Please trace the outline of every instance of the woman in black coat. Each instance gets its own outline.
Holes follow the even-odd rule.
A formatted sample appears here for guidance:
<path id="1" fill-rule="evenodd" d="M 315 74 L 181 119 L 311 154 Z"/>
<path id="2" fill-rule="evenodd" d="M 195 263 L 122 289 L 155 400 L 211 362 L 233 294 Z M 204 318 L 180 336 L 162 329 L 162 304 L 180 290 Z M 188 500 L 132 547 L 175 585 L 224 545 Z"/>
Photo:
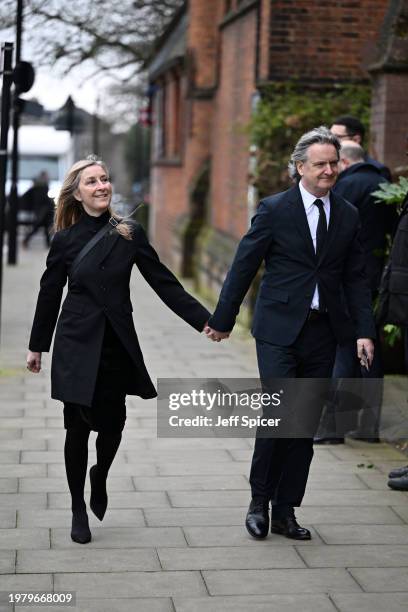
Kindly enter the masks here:
<path id="1" fill-rule="evenodd" d="M 42 278 L 30 339 L 26 365 L 31 372 L 39 372 L 41 368 L 41 354 L 50 350 L 54 329 L 57 322 L 51 370 L 52 398 L 63 402 L 66 438 L 64 450 L 67 478 L 72 500 L 72 540 L 83 544 L 91 540 L 84 494 L 88 454 L 88 438 L 91 430 L 98 432 L 96 443 L 97 462 L 90 470 L 91 493 L 90 508 L 101 521 L 107 508 L 106 481 L 109 469 L 119 446 L 126 417 L 125 398 L 127 393 L 149 399 L 157 396 L 156 392 L 145 366 L 133 323 L 129 283 L 134 262 L 146 280 L 168 307 L 201 333 L 210 313 L 186 292 L 176 278 L 160 261 L 140 225 L 131 220 L 123 220 L 114 228 L 110 206 L 112 191 L 107 168 L 103 162 L 91 158 L 76 163 L 67 174 L 58 199 L 55 220 L 56 231 L 47 259 L 47 266 Z M 78 263 L 78 254 L 103 227 L 110 228 Z M 68 292 L 57 323 L 63 289 L 68 278 Z"/>

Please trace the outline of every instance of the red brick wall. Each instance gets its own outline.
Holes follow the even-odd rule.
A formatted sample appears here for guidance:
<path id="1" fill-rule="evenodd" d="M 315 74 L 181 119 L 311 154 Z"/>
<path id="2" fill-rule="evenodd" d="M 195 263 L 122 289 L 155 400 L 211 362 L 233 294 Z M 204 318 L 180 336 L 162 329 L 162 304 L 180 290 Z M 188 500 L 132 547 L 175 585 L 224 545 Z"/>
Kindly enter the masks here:
<path id="1" fill-rule="evenodd" d="M 374 77 L 372 114 L 371 121 L 371 150 L 375 157 L 386 163 L 395 175 L 395 169 L 402 166 L 406 166 L 406 140 L 408 133 L 408 106 L 406 101 L 408 88 L 408 74 L 381 74 Z"/>
<path id="2" fill-rule="evenodd" d="M 247 203 L 249 142 L 247 134 L 243 133 L 244 127 L 248 124 L 251 114 L 251 97 L 255 90 L 256 35 L 257 27 L 256 11 L 255 9 L 226 25 L 221 32 L 221 48 L 219 84 L 216 96 L 214 112 L 212 138 L 211 209 L 211 224 L 216 228 L 238 239 L 247 230 Z"/>
<path id="3" fill-rule="evenodd" d="M 220 15 L 220 0 L 190 0 L 188 5 L 189 17 L 189 23 L 187 43 L 188 49 L 193 62 L 194 78 L 194 85 L 198 88 L 206 88 L 213 87 L 216 82 L 217 52 L 218 23 Z"/>
<path id="4" fill-rule="evenodd" d="M 357 78 L 368 78 L 364 66 L 372 57 L 377 37 L 389 0 L 341 0 L 325 2 L 318 0 L 275 0 L 271 3 L 270 28 L 270 63 L 269 78 L 274 79 L 287 79 L 291 77 L 318 80 L 329 80 Z"/>

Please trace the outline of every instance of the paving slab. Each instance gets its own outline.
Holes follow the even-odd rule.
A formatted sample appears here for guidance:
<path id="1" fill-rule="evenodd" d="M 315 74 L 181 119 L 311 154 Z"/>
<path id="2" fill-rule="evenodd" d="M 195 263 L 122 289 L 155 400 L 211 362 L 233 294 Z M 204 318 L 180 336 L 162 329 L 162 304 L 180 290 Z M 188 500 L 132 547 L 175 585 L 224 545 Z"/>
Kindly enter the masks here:
<path id="1" fill-rule="evenodd" d="M 307 488 L 302 504 L 316 506 L 320 505 L 325 506 L 338 506 L 340 511 L 341 506 L 381 506 L 402 505 L 408 502 L 408 493 L 396 491 L 387 491 L 365 490 L 364 492 L 351 490 L 341 491 L 331 491 L 309 490 Z"/>
<path id="2" fill-rule="evenodd" d="M 14 528 L 16 525 L 16 510 L 13 508 L 8 508 L 6 509 L 0 509 L 0 528 Z"/>
<path id="3" fill-rule="evenodd" d="M 158 509 L 145 509 L 144 514 L 146 519 L 146 523 L 150 526 L 215 526 L 224 525 L 226 526 L 237 525 L 243 526 L 248 507 L 236 507 L 220 508 L 216 507 L 214 508 L 180 508 Z"/>
<path id="4" fill-rule="evenodd" d="M 81 547 L 77 545 L 75 548 L 60 550 L 17 550 L 17 560 L 16 569 L 17 573 L 81 573 L 88 572 L 91 567 L 94 572 L 99 572 L 157 571 L 161 569 L 157 554 L 153 548 L 137 548 L 125 549 L 121 547 L 117 549 L 97 549 L 93 547 Z"/>
<path id="5" fill-rule="evenodd" d="M 47 447 L 45 440 L 41 440 L 22 437 L 18 439 L 13 439 L 3 440 L 1 445 L 3 450 L 18 451 L 45 451 Z M 36 463 L 36 460 L 30 459 L 26 462 L 31 463 Z M 13 461 L 9 460 L 8 463 Z"/>
<path id="6" fill-rule="evenodd" d="M 17 511 L 17 527 L 23 527 L 63 528 L 68 528 L 71 524 L 71 509 L 25 509 Z M 134 508 L 130 509 L 113 509 L 109 508 L 104 518 L 103 523 L 104 527 L 139 527 L 146 525 L 144 515 L 141 509 Z M 88 509 L 89 520 L 91 528 L 96 527 L 100 527 L 101 523 Z M 171 526 L 169 525 L 148 525 L 151 526 Z"/>
<path id="7" fill-rule="evenodd" d="M 14 528 L 12 529 L 0 529 L 0 549 L 24 549 L 50 548 L 49 529 L 44 529 Z"/>
<path id="8" fill-rule="evenodd" d="M 362 442 L 357 445 L 349 446 L 348 445 L 332 447 L 331 452 L 334 456 L 340 460 L 354 460 L 359 459 L 361 463 L 369 461 L 388 460 L 401 460 L 402 462 L 403 457 L 400 451 L 384 444 L 376 445 Z"/>
<path id="9" fill-rule="evenodd" d="M 0 464 L 0 478 L 9 477 L 41 477 L 46 476 L 47 472 L 46 465 L 42 464 L 27 464 L 12 463 L 8 464 Z"/>
<path id="10" fill-rule="evenodd" d="M 15 550 L 0 550 L 0 574 L 12 574 L 15 572 L 16 554 Z M 1 589 L 2 581 L 0 577 L 0 591 Z"/>
<path id="11" fill-rule="evenodd" d="M 390 592 L 408 592 L 408 567 L 397 568 L 379 567 L 376 568 L 351 568 L 349 573 L 353 576 L 364 591 L 369 592 L 383 593 Z"/>
<path id="12" fill-rule="evenodd" d="M 22 430 L 20 429 L 2 429 L 4 430 L 0 430 L 0 440 L 11 439 L 17 439 L 21 438 L 22 434 Z"/>
<path id="13" fill-rule="evenodd" d="M 334 593 L 332 599 L 338 612 L 406 612 L 407 604 L 407 597 L 406 593 L 400 593 L 384 594 L 378 593 L 374 594 L 368 593 L 349 594 L 343 593 Z"/>
<path id="14" fill-rule="evenodd" d="M 13 574 L 4 574 L 0 576 L 1 586 L 1 591 L 4 592 L 10 591 L 19 592 L 37 592 L 39 591 L 52 592 L 53 588 L 52 574 L 40 574 L 36 573 L 26 574 Z M 28 609 L 25 606 L 25 612 Z"/>
<path id="15" fill-rule="evenodd" d="M 177 462 L 160 462 L 157 464 L 158 474 L 161 476 L 177 476 L 198 475 L 202 476 L 211 475 L 242 475 L 246 477 L 249 472 L 249 466 L 243 462 L 241 463 L 230 460 L 229 461 L 217 462 L 206 462 L 205 465 L 202 461 Z"/>
<path id="16" fill-rule="evenodd" d="M 99 573 L 68 574 L 64 573 L 55 575 L 54 587 L 56 591 L 76 591 L 78 597 L 95 598 L 121 598 L 125 592 L 128 597 L 163 597 L 201 595 L 208 595 L 204 582 L 200 573 L 191 571 L 187 572 L 182 571 L 170 572 L 137 572 Z"/>
<path id="17" fill-rule="evenodd" d="M 144 508 L 169 507 L 169 501 L 167 495 L 163 492 L 112 492 L 109 496 L 109 508 Z M 49 507 L 54 509 L 71 507 L 71 501 L 68 493 L 48 493 Z"/>
<path id="18" fill-rule="evenodd" d="M 199 508 L 208 507 L 223 507 L 248 506 L 251 498 L 248 483 L 248 489 L 243 491 L 219 491 L 209 490 L 204 492 L 200 491 L 184 492 L 186 491 L 169 491 L 168 496 L 173 507 Z"/>
<path id="19" fill-rule="evenodd" d="M 227 490 L 241 490 L 249 485 L 246 477 L 239 475 L 221 475 L 201 476 L 197 475 L 191 476 L 187 475 L 185 476 L 156 476 L 155 478 L 145 477 L 133 477 L 133 481 L 136 491 L 186 491 Z"/>
<path id="20" fill-rule="evenodd" d="M 334 524 L 338 525 L 367 524 L 381 524 L 388 525 L 404 523 L 403 518 L 395 511 L 391 507 L 385 506 L 343 506 L 337 509 L 332 506 L 302 506 L 296 509 L 296 515 L 299 521 L 307 524 L 330 525 Z"/>
<path id="21" fill-rule="evenodd" d="M 89 599 L 77 598 L 77 607 L 73 608 L 68 608 L 69 611 L 90 612 L 174 612 L 174 607 L 170 598 L 160 598 L 106 599 Z M 39 609 L 30 608 L 30 612 L 44 612 L 44 609 Z M 26 612 L 26 610 L 21 610 L 21 612 Z"/>
<path id="22" fill-rule="evenodd" d="M 0 478 L 0 494 L 3 493 L 16 493 L 18 490 L 18 479 L 16 478 L 6 478 L 2 477 L 4 478 Z"/>
<path id="23" fill-rule="evenodd" d="M 301 595 L 270 595 L 266 596 L 253 595 L 249 597 L 241 596 L 230 596 L 226 597 L 218 596 L 214 596 L 203 598 L 182 598 L 176 597 L 173 599 L 176 612 L 289 612 L 293 612 L 297 610 L 304 612 L 335 612 L 336 609 L 327 595 L 317 595 L 303 594 Z"/>
<path id="24" fill-rule="evenodd" d="M 308 567 L 316 568 L 333 567 L 345 567 L 349 568 L 356 567 L 408 567 L 408 546 L 403 544 L 384 545 L 372 544 L 359 545 L 348 544 L 346 545 L 326 545 L 311 547 L 303 547 L 297 551 Z"/>
<path id="25" fill-rule="evenodd" d="M 28 428 L 36 428 L 45 427 L 46 422 L 44 418 L 29 417 L 25 417 L 9 418 L 11 417 L 2 418 L 0 415 L 0 429 L 4 430 L 5 429 Z"/>
<path id="26" fill-rule="evenodd" d="M 1 452 L 0 450 L 0 464 L 18 463 L 19 459 L 19 452 L 15 450 L 10 451 L 6 451 L 2 450 Z"/>
<path id="27" fill-rule="evenodd" d="M 2 509 L 8 508 L 11 509 L 16 510 L 24 508 L 47 508 L 47 495 L 44 493 L 14 493 L 12 494 L 1 494 L 1 501 Z"/>
<path id="28" fill-rule="evenodd" d="M 397 506 L 393 506 L 391 507 L 394 512 L 406 523 L 408 523 L 408 505 L 399 505 Z"/>
<path id="29" fill-rule="evenodd" d="M 345 569 L 333 568 L 335 569 L 297 569 L 247 570 L 231 570 L 203 571 L 202 574 L 210 595 L 242 595 L 311 593 L 359 592 L 361 589 Z"/>
<path id="30" fill-rule="evenodd" d="M 328 544 L 408 544 L 408 525 L 329 525 L 314 525 L 322 539 Z"/>
<path id="31" fill-rule="evenodd" d="M 250 548 L 245 546 L 239 547 L 207 546 L 209 547 L 183 548 L 158 548 L 157 553 L 164 570 L 191 570 L 224 569 L 258 569 L 281 568 L 299 568 L 307 567 L 293 547 L 276 549 L 272 547 L 266 547 Z"/>
<path id="32" fill-rule="evenodd" d="M 51 477 L 39 478 L 23 477 L 19 479 L 19 492 L 63 492 L 68 490 L 66 478 L 57 478 Z M 109 494 L 110 491 L 134 491 L 135 488 L 131 477 L 111 477 L 108 481 L 107 489 Z M 90 490 L 89 478 L 87 477 L 85 487 L 86 492 Z"/>
<path id="33" fill-rule="evenodd" d="M 188 463 L 190 461 L 200 461 L 204 465 L 209 462 L 216 463 L 231 460 L 228 450 L 218 449 L 214 450 L 208 449 L 199 449 L 187 448 L 180 449 L 175 448 L 166 450 L 158 449 L 149 449 L 148 454 L 145 449 L 135 450 L 126 450 L 125 456 L 128 463 L 146 462 L 149 458 L 151 462 L 159 462 L 176 461 Z"/>
<path id="34" fill-rule="evenodd" d="M 144 527 L 126 528 L 101 527 L 92 529 L 92 541 L 87 546 L 87 548 L 107 548 L 120 549 L 149 547 L 166 546 L 165 545 L 178 547 L 187 545 L 181 528 L 174 527 L 154 528 Z M 63 529 L 57 528 L 51 529 L 51 547 L 54 549 L 78 548 L 78 544 L 71 541 L 69 533 L 70 527 Z"/>

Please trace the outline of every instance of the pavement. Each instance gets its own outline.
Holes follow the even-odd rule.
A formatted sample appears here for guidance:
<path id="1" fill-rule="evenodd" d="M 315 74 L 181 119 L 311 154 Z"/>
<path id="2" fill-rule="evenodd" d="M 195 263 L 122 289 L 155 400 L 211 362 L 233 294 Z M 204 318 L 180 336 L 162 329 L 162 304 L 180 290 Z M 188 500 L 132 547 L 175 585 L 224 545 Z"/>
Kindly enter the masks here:
<path id="1" fill-rule="evenodd" d="M 93 540 L 89 545 L 77 545 L 70 540 L 70 500 L 64 474 L 62 405 L 50 399 L 50 357 L 45 354 L 42 373 L 33 376 L 25 368 L 26 347 L 45 253 L 38 239 L 29 250 L 21 253 L 18 267 L 5 267 L 0 364 L 0 593 L 10 592 L 76 592 L 76 606 L 66 608 L 83 612 L 293 612 L 321 612 L 406 611 L 408 583 L 408 493 L 389 490 L 386 483 L 389 469 L 406 464 L 406 457 L 388 444 L 355 443 L 343 446 L 316 448 L 304 504 L 297 514 L 299 522 L 312 530 L 311 542 L 295 542 L 276 534 L 258 542 L 248 535 L 243 524 L 250 496 L 248 478 L 252 441 L 247 438 L 158 439 L 156 433 L 156 401 L 128 397 L 128 418 L 122 443 L 109 476 L 109 508 L 102 524 L 89 513 Z M 164 306 L 135 269 L 132 279 L 132 297 L 136 327 L 149 371 L 153 377 L 257 377 L 254 342 L 234 333 L 229 342 L 212 343 L 182 322 Z M 29 607 L 32 612 L 62 609 L 61 605 Z M 95 457 L 93 433 L 90 442 L 90 466 Z M 0 612 L 14 608 L 0 603 Z M 16 612 L 27 608 L 15 605 Z"/>

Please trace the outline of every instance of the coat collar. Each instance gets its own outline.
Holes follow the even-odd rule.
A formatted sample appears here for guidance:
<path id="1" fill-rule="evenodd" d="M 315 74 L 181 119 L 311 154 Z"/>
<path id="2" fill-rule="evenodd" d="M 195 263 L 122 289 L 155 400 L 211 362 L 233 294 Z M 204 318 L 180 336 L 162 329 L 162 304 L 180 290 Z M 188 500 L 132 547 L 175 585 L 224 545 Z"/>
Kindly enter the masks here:
<path id="1" fill-rule="evenodd" d="M 95 249 L 96 263 L 99 265 L 105 260 L 115 245 L 120 235 L 113 227 L 105 235 L 96 246 Z M 79 220 L 79 223 L 83 224 L 92 229 L 99 231 L 104 225 L 108 223 L 111 215 L 108 210 L 98 217 L 89 216 L 84 210 L 83 213 Z"/>
<path id="2" fill-rule="evenodd" d="M 304 240 L 308 255 L 316 262 L 316 256 L 303 202 L 300 191 L 299 186 L 297 185 L 288 191 L 288 200 L 292 208 L 292 212 L 296 227 Z M 330 220 L 326 240 L 318 261 L 319 264 L 324 258 L 329 250 L 338 230 L 341 214 L 341 203 L 332 191 L 330 194 Z"/>

